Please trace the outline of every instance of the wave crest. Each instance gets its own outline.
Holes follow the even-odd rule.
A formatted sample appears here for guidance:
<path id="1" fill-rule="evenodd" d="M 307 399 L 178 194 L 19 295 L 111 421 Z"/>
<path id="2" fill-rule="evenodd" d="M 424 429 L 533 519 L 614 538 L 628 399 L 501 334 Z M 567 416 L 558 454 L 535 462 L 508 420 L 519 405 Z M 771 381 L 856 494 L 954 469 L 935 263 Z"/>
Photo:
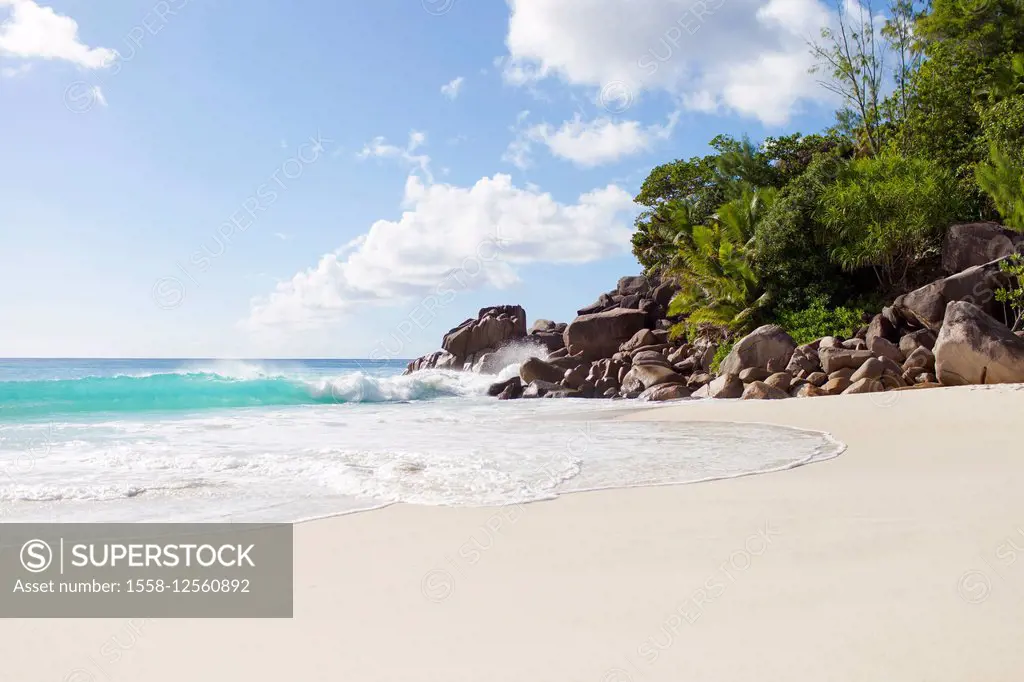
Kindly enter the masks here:
<path id="1" fill-rule="evenodd" d="M 427 370 L 404 376 L 378 377 L 357 371 L 333 378 L 311 379 L 269 374 L 262 372 L 241 377 L 206 371 L 191 372 L 187 371 L 137 376 L 92 377 L 62 380 L 0 382 L 0 419 L 38 418 L 61 414 L 106 413 L 132 413 L 154 411 L 194 411 L 207 409 L 326 404 L 401 402 L 482 395 L 494 378 L 490 376 L 442 370 Z"/>

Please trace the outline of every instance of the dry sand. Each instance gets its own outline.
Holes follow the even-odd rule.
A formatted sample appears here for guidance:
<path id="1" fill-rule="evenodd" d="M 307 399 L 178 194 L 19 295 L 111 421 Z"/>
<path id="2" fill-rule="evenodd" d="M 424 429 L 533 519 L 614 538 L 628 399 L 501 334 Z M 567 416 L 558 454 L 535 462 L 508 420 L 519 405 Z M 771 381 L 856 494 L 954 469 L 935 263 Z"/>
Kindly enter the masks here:
<path id="1" fill-rule="evenodd" d="M 827 431 L 850 447 L 837 459 L 784 472 L 702 484 L 581 493 L 519 508 L 479 509 L 400 506 L 300 525 L 296 530 L 296 617 L 289 621 L 0 621 L 0 680 L 56 682 L 222 680 L 270 681 L 355 680 L 514 682 L 732 681 L 741 682 L 1020 682 L 1024 675 L 1024 386 L 950 389 L 756 403 L 705 401 L 630 414 L 627 419 L 759 421 Z"/>

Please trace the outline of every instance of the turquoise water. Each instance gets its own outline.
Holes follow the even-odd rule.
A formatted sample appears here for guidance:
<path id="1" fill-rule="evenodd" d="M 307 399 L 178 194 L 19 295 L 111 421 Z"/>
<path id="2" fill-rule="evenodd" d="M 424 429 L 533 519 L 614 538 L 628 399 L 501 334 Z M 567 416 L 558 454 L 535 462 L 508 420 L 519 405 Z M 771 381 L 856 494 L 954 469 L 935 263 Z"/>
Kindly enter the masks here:
<path id="1" fill-rule="evenodd" d="M 346 382 L 335 382 L 336 377 L 357 374 L 368 379 L 400 375 L 407 361 L 337 360 L 266 360 L 241 362 L 190 360 L 0 360 L 0 422 L 78 414 L 156 412 L 324 404 L 388 400 L 391 396 Z M 413 398 L 428 399 L 445 395 L 443 388 L 433 391 L 427 386 Z"/>
<path id="2" fill-rule="evenodd" d="M 651 423 L 610 421 L 602 412 L 655 407 L 634 401 L 582 400 L 496 400 L 485 395 L 491 382 L 517 374 L 519 358 L 511 357 L 499 376 L 431 369 L 403 377 L 404 361 L 316 360 L 0 360 L 0 521 L 288 521 L 373 508 L 396 502 L 431 505 L 501 505 L 549 499 L 563 493 L 596 488 L 699 481 L 788 468 L 834 456 L 840 447 L 823 434 L 752 424 Z"/>

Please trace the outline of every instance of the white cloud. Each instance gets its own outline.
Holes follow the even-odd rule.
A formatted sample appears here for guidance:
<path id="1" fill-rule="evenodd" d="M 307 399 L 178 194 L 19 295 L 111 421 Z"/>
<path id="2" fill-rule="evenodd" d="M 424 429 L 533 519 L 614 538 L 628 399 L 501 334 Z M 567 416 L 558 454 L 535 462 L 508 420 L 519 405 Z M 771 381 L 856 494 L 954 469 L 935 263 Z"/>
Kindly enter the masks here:
<path id="1" fill-rule="evenodd" d="M 454 100 L 458 97 L 465 79 L 460 75 L 448 83 L 442 86 L 440 90 L 443 95 L 449 99 Z"/>
<path id="2" fill-rule="evenodd" d="M 42 7 L 31 0 L 0 0 L 0 9 L 10 8 L 10 14 L 0 25 L 0 54 L 26 60 L 33 59 L 64 60 L 87 69 L 104 68 L 111 65 L 118 54 L 113 50 L 99 47 L 91 48 L 81 42 L 78 35 L 78 24 L 74 19 L 57 13 L 49 7 Z"/>
<path id="3" fill-rule="evenodd" d="M 290 238 L 290 236 L 284 233 L 280 232 L 274 232 L 273 235 L 275 237 L 282 241 L 288 241 Z"/>
<path id="4" fill-rule="evenodd" d="M 511 83 L 526 84 L 553 77 L 574 85 L 628 92 L 637 99 L 643 92 L 666 91 L 679 99 L 686 106 L 708 112 L 722 107 L 770 124 L 783 124 L 803 103 L 832 101 L 807 70 L 813 63 L 806 42 L 818 37 L 819 29 L 832 21 L 833 13 L 819 0 L 559 0 L 510 0 L 511 12 L 506 43 L 509 55 L 503 60 L 504 76 Z"/>
<path id="5" fill-rule="evenodd" d="M 380 136 L 368 143 L 364 147 L 356 156 L 360 159 L 374 158 L 390 158 L 397 159 L 411 166 L 419 168 L 429 182 L 434 181 L 430 169 L 430 159 L 428 155 L 414 153 L 426 142 L 426 134 L 415 130 L 410 132 L 409 139 L 406 147 L 402 148 L 394 145 L 388 144 L 386 138 Z"/>
<path id="6" fill-rule="evenodd" d="M 378 220 L 367 232 L 336 251 L 323 256 L 316 265 L 279 284 L 269 296 L 253 300 L 247 325 L 254 330 L 283 326 L 312 327 L 328 324 L 355 307 L 390 305 L 433 295 L 441 305 L 458 291 L 488 287 L 504 288 L 518 281 L 517 267 L 533 263 L 583 263 L 622 253 L 628 249 L 631 219 L 637 210 L 628 193 L 614 184 L 583 194 L 573 204 L 564 204 L 535 188 L 516 188 L 508 174 L 482 178 L 470 187 L 424 183 L 418 176 L 408 176 L 402 214 L 398 220 Z"/>
<path id="7" fill-rule="evenodd" d="M 587 168 L 617 161 L 626 156 L 650 150 L 655 141 L 669 139 L 679 118 L 678 112 L 673 112 L 665 125 L 655 124 L 646 127 L 637 121 L 629 120 L 616 122 L 607 117 L 585 122 L 578 113 L 573 120 L 564 122 L 557 130 L 549 123 L 538 124 L 521 131 L 509 146 L 503 158 L 520 168 L 526 168 L 530 162 L 531 143 L 544 144 L 552 155 L 572 162 L 579 166 Z"/>

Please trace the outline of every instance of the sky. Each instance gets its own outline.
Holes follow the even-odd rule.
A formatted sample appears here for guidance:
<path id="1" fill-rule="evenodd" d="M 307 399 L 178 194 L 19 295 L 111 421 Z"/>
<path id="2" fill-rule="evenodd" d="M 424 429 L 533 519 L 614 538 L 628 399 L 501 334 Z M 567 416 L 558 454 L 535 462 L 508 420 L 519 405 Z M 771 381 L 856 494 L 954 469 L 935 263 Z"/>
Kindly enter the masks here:
<path id="1" fill-rule="evenodd" d="M 487 305 L 523 304 L 530 319 L 568 320 L 624 275 L 640 273 L 628 242 L 638 208 L 632 201 L 649 171 L 658 164 L 709 152 L 707 142 L 720 132 L 752 138 L 820 130 L 831 122 L 837 104 L 811 73 L 807 44 L 834 15 L 818 0 L 387 0 L 377 2 L 169 0 L 0 0 L 0 357 L 413 357 L 438 349 L 442 334 Z"/>

